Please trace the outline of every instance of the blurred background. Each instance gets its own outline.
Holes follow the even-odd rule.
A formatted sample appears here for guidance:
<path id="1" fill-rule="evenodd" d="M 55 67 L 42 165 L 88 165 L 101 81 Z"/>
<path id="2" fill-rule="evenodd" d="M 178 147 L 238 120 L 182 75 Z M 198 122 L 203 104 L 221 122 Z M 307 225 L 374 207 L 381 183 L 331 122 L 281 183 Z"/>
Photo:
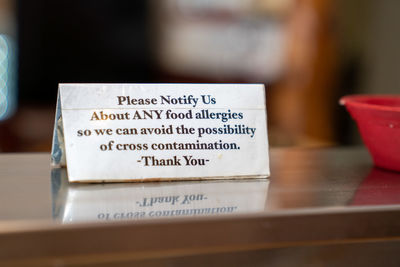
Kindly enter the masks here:
<path id="1" fill-rule="evenodd" d="M 354 124 L 338 102 L 340 96 L 356 93 L 397 93 L 400 86 L 400 77 L 397 73 L 400 60 L 400 19 L 397 13 L 400 8 L 400 0 L 225 0 L 165 0 L 161 1 L 101 0 L 40 0 L 30 1 L 0 0 L 0 152 L 35 151 L 50 151 L 58 83 L 116 82 L 121 83 L 179 82 L 238 83 L 264 83 L 267 87 L 267 95 L 270 142 L 272 146 L 326 146 L 359 144 L 360 140 Z"/>

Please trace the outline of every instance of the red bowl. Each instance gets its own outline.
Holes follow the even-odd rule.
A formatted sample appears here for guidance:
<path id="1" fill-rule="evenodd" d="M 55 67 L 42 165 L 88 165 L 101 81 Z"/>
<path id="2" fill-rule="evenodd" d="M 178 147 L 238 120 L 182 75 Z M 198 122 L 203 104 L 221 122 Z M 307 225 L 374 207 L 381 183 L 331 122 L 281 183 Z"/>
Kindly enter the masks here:
<path id="1" fill-rule="evenodd" d="M 390 95 L 351 95 L 340 98 L 340 104 L 345 106 L 357 124 L 362 138 L 370 152 L 376 166 L 391 170 L 400 171 L 400 96 Z"/>

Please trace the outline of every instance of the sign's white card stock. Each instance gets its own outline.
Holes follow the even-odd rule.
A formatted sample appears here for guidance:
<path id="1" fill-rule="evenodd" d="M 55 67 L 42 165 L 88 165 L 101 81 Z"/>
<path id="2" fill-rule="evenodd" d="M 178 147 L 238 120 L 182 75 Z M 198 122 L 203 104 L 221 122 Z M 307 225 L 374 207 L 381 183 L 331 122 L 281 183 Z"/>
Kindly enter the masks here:
<path id="1" fill-rule="evenodd" d="M 269 159 L 265 94 L 264 85 L 260 84 L 60 84 L 59 87 L 52 153 L 52 166 L 67 166 L 69 182 L 106 182 L 205 179 L 264 178 L 269 176 Z"/>

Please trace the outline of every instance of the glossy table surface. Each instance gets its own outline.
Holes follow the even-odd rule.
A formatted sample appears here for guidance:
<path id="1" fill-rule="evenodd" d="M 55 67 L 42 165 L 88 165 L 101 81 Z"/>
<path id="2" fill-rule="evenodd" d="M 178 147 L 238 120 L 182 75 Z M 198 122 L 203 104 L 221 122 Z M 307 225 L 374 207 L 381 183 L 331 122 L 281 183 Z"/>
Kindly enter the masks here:
<path id="1" fill-rule="evenodd" d="M 137 260 L 178 257 L 217 253 L 230 253 L 265 249 L 320 245 L 328 245 L 400 240 L 400 174 L 373 167 L 369 154 L 364 148 L 329 148 L 325 149 L 271 149 L 271 177 L 267 179 L 250 179 L 239 181 L 199 181 L 144 183 L 94 184 L 68 184 L 65 169 L 50 169 L 49 154 L 0 154 L 0 264 L 54 265 L 57 261 L 74 265 L 113 263 L 116 259 Z"/>

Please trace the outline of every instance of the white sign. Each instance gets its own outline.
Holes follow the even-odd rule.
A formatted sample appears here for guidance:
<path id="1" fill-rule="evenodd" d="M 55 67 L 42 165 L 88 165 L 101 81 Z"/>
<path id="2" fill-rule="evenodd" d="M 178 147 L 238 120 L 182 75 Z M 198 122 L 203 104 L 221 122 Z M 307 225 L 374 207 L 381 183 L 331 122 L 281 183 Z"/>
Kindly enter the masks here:
<path id="1" fill-rule="evenodd" d="M 264 86 L 260 84 L 60 84 L 52 153 L 53 165 L 67 165 L 69 182 L 103 182 L 196 179 L 252 178 L 261 178 L 269 176 L 269 160 Z"/>

